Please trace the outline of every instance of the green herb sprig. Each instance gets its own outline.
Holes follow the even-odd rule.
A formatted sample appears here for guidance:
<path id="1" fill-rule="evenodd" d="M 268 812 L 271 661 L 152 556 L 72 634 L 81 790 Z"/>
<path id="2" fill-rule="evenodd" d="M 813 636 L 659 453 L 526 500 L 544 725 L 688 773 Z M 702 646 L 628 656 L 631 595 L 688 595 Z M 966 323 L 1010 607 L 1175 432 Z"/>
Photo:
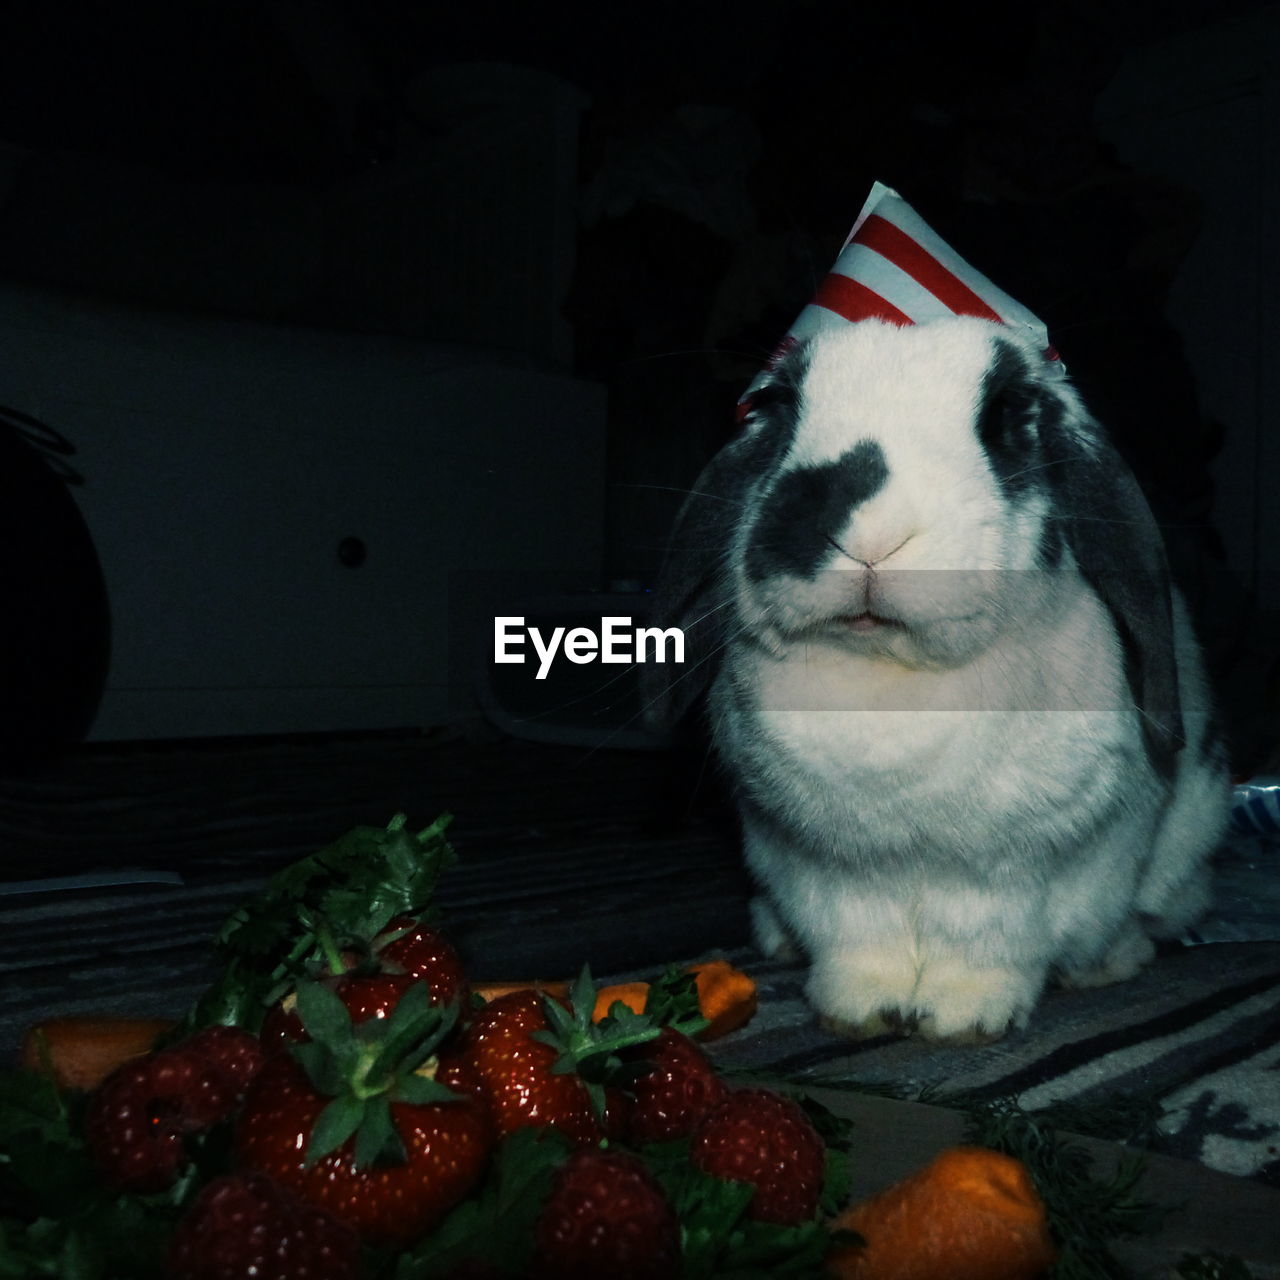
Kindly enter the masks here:
<path id="1" fill-rule="evenodd" d="M 215 951 L 222 964 L 221 973 L 174 1033 L 178 1038 L 208 1024 L 227 1023 L 257 1032 L 267 1009 L 302 978 L 342 970 L 342 950 L 366 951 L 371 940 L 398 915 L 409 912 L 430 919 L 435 888 L 440 875 L 456 861 L 456 853 L 443 835 L 453 817 L 446 812 L 418 833 L 409 831 L 405 814 L 396 814 L 385 828 L 358 826 L 331 844 L 279 871 L 256 897 L 232 913 L 215 937 Z"/>

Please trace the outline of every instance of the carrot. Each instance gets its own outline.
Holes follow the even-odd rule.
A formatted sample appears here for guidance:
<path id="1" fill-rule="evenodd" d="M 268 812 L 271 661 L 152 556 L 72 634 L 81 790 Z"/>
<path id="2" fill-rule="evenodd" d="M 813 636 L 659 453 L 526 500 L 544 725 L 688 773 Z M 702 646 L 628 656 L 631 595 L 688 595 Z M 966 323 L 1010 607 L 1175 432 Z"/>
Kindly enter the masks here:
<path id="1" fill-rule="evenodd" d="M 643 1012 L 649 991 L 649 984 L 645 982 L 633 982 L 606 986 L 599 989 L 593 1014 L 593 1021 L 599 1021 L 605 1017 L 615 1003 L 621 1002 L 634 1012 L 639 1013 Z"/>
<path id="2" fill-rule="evenodd" d="M 704 1040 L 717 1038 L 746 1024 L 756 1012 L 758 999 L 756 984 L 745 972 L 738 970 L 724 960 L 720 959 L 687 966 L 696 976 L 700 1012 L 710 1023 L 697 1037 Z"/>
<path id="3" fill-rule="evenodd" d="M 746 1024 L 755 1013 L 757 1005 L 757 987 L 750 977 L 724 960 L 713 960 L 687 966 L 687 971 L 695 973 L 700 1011 L 710 1024 L 699 1034 L 698 1039 L 714 1039 Z M 643 981 L 604 986 L 598 990 L 593 1019 L 597 1021 L 604 1017 L 615 1002 L 621 1001 L 636 1012 L 642 1012 L 650 985 Z M 567 981 L 515 980 L 472 983 L 473 990 L 487 1002 L 510 991 L 535 988 L 558 998 L 567 998 L 570 986 Z"/>
<path id="4" fill-rule="evenodd" d="M 985 1148 L 960 1146 L 945 1149 L 929 1164 L 889 1188 L 843 1212 L 829 1225 L 857 1232 L 866 1243 L 837 1246 L 827 1258 L 828 1274 L 841 1280 L 938 1280 L 1033 1280 L 1044 1273 L 1055 1259 L 1045 1209 L 1022 1162 Z"/>
<path id="5" fill-rule="evenodd" d="M 168 1020 L 97 1016 L 50 1019 L 29 1028 L 23 1039 L 19 1062 L 25 1069 L 49 1073 L 61 1088 L 91 1090 L 124 1062 L 147 1053 L 164 1033 L 172 1029 L 174 1023 Z"/>

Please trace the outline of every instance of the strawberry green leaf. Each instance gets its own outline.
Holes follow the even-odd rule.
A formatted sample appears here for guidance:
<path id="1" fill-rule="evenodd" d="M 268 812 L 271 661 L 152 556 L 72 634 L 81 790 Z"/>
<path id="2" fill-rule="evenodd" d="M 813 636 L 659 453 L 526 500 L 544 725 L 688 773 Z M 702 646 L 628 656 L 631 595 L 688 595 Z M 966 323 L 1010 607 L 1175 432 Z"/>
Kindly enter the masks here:
<path id="1" fill-rule="evenodd" d="M 353 1044 L 347 1052 L 336 1053 L 322 1044 L 311 1042 L 303 1042 L 290 1047 L 289 1051 L 302 1068 L 311 1083 L 322 1096 L 332 1097 L 347 1091 L 350 1078 L 356 1069 L 358 1051 Z"/>
<path id="2" fill-rule="evenodd" d="M 853 1122 L 847 1118 L 837 1115 L 822 1103 L 800 1088 L 790 1088 L 774 1084 L 777 1091 L 795 1101 L 806 1114 L 828 1147 L 844 1148 L 848 1146 L 854 1127 Z"/>
<path id="3" fill-rule="evenodd" d="M 788 1227 L 753 1220 L 746 1215 L 755 1190 L 750 1184 L 716 1178 L 698 1169 L 689 1159 L 690 1139 L 643 1145 L 640 1153 L 664 1189 L 681 1223 L 684 1263 L 681 1280 L 769 1280 L 773 1277 L 803 1277 L 808 1280 L 823 1274 L 823 1261 L 833 1241 L 825 1222 L 848 1202 L 845 1151 L 828 1147 L 827 1178 L 822 1205 L 812 1221 Z M 848 1134 L 842 1122 L 815 1101 L 812 1114 L 833 1134 Z M 795 1100 L 807 1104 L 801 1094 Z"/>
<path id="4" fill-rule="evenodd" d="M 555 998 L 544 993 L 541 997 L 543 1011 L 548 1025 L 550 1035 L 559 1041 L 567 1042 L 581 1025 L 575 1017 L 572 1011 L 568 1010 Z M 538 1035 L 546 1041 L 545 1032 Z"/>
<path id="5" fill-rule="evenodd" d="M 101 1184 L 96 1169 L 85 1151 L 29 1135 L 4 1147 L 6 1160 L 0 1163 L 0 1204 L 5 1212 L 17 1213 L 24 1217 L 64 1214 L 69 1203 L 77 1203 L 95 1194 Z"/>
<path id="6" fill-rule="evenodd" d="M 850 1160 L 847 1151 L 829 1146 L 826 1151 L 820 1206 L 824 1217 L 834 1217 L 848 1205 L 852 1187 Z"/>
<path id="7" fill-rule="evenodd" d="M 558 1055 L 550 1067 L 554 1074 L 577 1074 L 583 1081 L 591 1084 L 620 1083 L 633 1074 L 618 1056 L 622 1050 L 655 1038 L 661 1030 L 647 1016 L 636 1013 L 624 1005 L 614 1004 L 615 1011 L 597 1023 L 593 1021 L 597 992 L 585 965 L 571 992 L 569 1010 L 546 994 L 541 999 L 548 1027 L 530 1033 L 530 1038 L 556 1050 Z M 591 1095 L 597 1117 L 603 1116 L 603 1092 Z"/>
<path id="8" fill-rule="evenodd" d="M 470 1265 L 480 1274 L 526 1275 L 536 1221 L 550 1188 L 554 1171 L 571 1149 L 571 1141 L 553 1129 L 522 1128 L 505 1137 L 496 1149 L 486 1179 L 477 1193 L 467 1198 L 427 1237 L 400 1255 L 392 1280 L 440 1280 L 457 1275 Z"/>
<path id="9" fill-rule="evenodd" d="M 30 1132 L 65 1141 L 69 1139 L 67 1106 L 57 1086 L 48 1074 L 21 1070 L 6 1073 L 0 1077 L 0 1142 L 6 1150 L 16 1134 Z"/>
<path id="10" fill-rule="evenodd" d="M 31 1280 L 37 1277 L 54 1277 L 58 1280 L 160 1280 L 164 1272 L 164 1262 L 169 1240 L 180 1213 L 169 1192 L 156 1196 L 114 1194 L 99 1183 L 95 1191 L 64 1201 L 57 1212 L 25 1221 L 0 1215 L 0 1277 Z"/>
<path id="11" fill-rule="evenodd" d="M 365 1104 L 363 1117 L 357 1130 L 354 1151 L 354 1159 L 357 1167 L 366 1168 L 378 1163 L 403 1163 L 408 1157 L 392 1116 L 389 1103 L 385 1096 L 369 1099 Z"/>
<path id="12" fill-rule="evenodd" d="M 303 981 L 298 983 L 296 1011 L 303 1027 L 312 1040 L 338 1053 L 351 1041 L 353 1032 L 350 1014 L 340 998 L 332 989 L 318 982 Z"/>
<path id="13" fill-rule="evenodd" d="M 755 1189 L 749 1185 L 710 1178 L 690 1166 L 683 1171 L 687 1176 L 666 1179 L 665 1188 L 681 1223 L 685 1277 L 717 1276 L 722 1270 L 726 1254 L 741 1240 L 741 1227 Z"/>
<path id="14" fill-rule="evenodd" d="M 390 1080 L 415 1070 L 428 1060 L 456 1023 L 457 1009 L 456 1005 L 440 1006 L 431 1004 L 429 986 L 425 983 L 418 983 L 409 988 L 400 999 L 384 1027 L 371 1027 L 378 1035 L 380 1049 L 365 1077 L 369 1088 L 384 1089 Z"/>
<path id="15" fill-rule="evenodd" d="M 672 1027 L 686 1035 L 693 1036 L 710 1024 L 701 1012 L 697 988 L 696 975 L 676 965 L 669 965 L 659 977 L 649 985 L 643 1012 L 657 1024 Z"/>
<path id="16" fill-rule="evenodd" d="M 574 1020 L 579 1024 L 589 1024 L 593 1017 L 596 998 L 596 990 L 588 965 L 584 964 L 583 968 L 572 986 L 570 993 L 570 1005 Z"/>
<path id="17" fill-rule="evenodd" d="M 654 1039 L 659 1033 L 660 1029 L 649 1015 L 636 1012 L 622 1001 L 613 1004 L 603 1020 L 597 1025 L 602 1038 L 617 1048 L 627 1047 Z"/>
<path id="18" fill-rule="evenodd" d="M 583 1086 L 592 1114 L 598 1123 L 603 1126 L 606 1118 L 607 1100 L 603 1084 L 598 1081 L 583 1078 Z"/>
<path id="19" fill-rule="evenodd" d="M 341 1147 L 359 1128 L 365 1116 L 365 1102 L 344 1093 L 332 1099 L 318 1116 L 312 1128 L 305 1151 L 304 1163 L 309 1166 Z"/>
<path id="20" fill-rule="evenodd" d="M 808 1280 L 823 1274 L 822 1264 L 831 1240 L 822 1217 L 792 1228 L 754 1221 L 746 1215 L 755 1190 L 750 1184 L 711 1177 L 689 1161 L 689 1139 L 644 1146 L 640 1152 L 667 1195 L 681 1223 L 683 1264 L 681 1280 L 769 1280 L 773 1277 L 804 1277 Z"/>
<path id="21" fill-rule="evenodd" d="M 319 900 L 320 909 L 333 922 L 336 931 L 370 939 L 398 913 L 421 913 L 430 903 L 440 873 L 454 861 L 454 853 L 441 834 L 451 819 L 447 814 L 415 836 L 407 830 L 404 815 L 398 813 L 385 830 L 372 833 L 372 848 L 362 846 L 356 859 L 348 857 L 346 851 L 332 846 L 319 857 L 333 866 L 341 864 L 342 870 Z"/>
<path id="22" fill-rule="evenodd" d="M 409 831 L 404 814 L 397 814 L 385 828 L 358 826 L 333 843 L 279 871 L 252 901 L 232 912 L 215 939 L 224 969 L 177 1029 L 176 1038 L 208 1024 L 227 1023 L 257 1030 L 272 999 L 313 968 L 332 973 L 339 947 L 365 953 L 375 934 L 397 913 L 429 915 L 439 875 L 457 859 L 443 833 L 452 819 L 447 813 L 416 834 Z"/>
<path id="23" fill-rule="evenodd" d="M 65 1214 L 68 1205 L 82 1203 L 93 1194 L 98 1180 L 82 1140 L 83 1098 L 62 1094 L 49 1076 L 18 1069 L 0 1074 L 0 1215 L 12 1214 L 27 1219 Z"/>
<path id="24" fill-rule="evenodd" d="M 396 1082 L 388 1096 L 394 1101 L 407 1103 L 413 1105 L 423 1105 L 461 1101 L 463 1096 L 446 1085 L 426 1075 L 409 1074 Z"/>

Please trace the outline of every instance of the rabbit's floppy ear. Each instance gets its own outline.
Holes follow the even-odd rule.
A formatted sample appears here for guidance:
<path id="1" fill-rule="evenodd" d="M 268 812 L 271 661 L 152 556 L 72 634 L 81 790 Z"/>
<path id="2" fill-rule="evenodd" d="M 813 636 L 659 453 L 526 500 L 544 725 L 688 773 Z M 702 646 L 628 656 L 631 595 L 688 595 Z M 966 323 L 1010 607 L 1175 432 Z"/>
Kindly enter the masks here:
<path id="1" fill-rule="evenodd" d="M 1048 433 L 1053 464 L 1045 470 L 1054 491 L 1055 516 L 1045 537 L 1044 558 L 1052 565 L 1067 546 L 1079 570 L 1109 612 L 1122 647 L 1126 676 L 1141 722 L 1147 750 L 1156 771 L 1165 778 L 1174 775 L 1177 754 L 1185 743 L 1176 659 L 1173 586 L 1159 527 L 1131 470 L 1097 424 L 1075 405 L 1058 402 L 1057 429 Z"/>
<path id="2" fill-rule="evenodd" d="M 652 621 L 664 627 L 679 626 L 685 635 L 685 664 L 644 664 L 639 682 L 648 724 L 659 729 L 672 729 L 709 689 L 719 669 L 722 650 L 736 624 L 729 554 L 735 529 L 745 520 L 752 496 L 792 441 L 799 398 L 799 383 L 808 362 L 803 349 L 770 370 L 766 380 L 752 390 L 745 428 L 712 458 L 695 481 L 678 514 L 653 595 Z"/>

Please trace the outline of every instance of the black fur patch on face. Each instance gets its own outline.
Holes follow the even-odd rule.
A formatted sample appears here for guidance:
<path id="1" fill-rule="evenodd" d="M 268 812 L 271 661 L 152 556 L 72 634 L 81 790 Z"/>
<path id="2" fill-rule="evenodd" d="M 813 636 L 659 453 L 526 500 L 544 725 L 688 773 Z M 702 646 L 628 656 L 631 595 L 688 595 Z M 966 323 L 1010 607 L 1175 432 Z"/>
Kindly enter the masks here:
<path id="1" fill-rule="evenodd" d="M 1038 421 L 1043 400 L 1023 356 L 1010 343 L 997 339 L 992 362 L 983 380 L 976 421 L 977 434 L 993 474 L 1007 496 L 1015 499 L 1042 487 L 1036 468 L 1040 458 Z"/>
<path id="2" fill-rule="evenodd" d="M 833 548 L 835 537 L 845 526 L 853 510 L 882 489 L 890 473 L 880 445 L 864 439 L 834 461 L 817 466 L 796 468 L 783 474 L 767 497 L 765 508 L 751 535 L 745 566 L 748 577 L 756 582 L 782 572 L 812 579 Z"/>

